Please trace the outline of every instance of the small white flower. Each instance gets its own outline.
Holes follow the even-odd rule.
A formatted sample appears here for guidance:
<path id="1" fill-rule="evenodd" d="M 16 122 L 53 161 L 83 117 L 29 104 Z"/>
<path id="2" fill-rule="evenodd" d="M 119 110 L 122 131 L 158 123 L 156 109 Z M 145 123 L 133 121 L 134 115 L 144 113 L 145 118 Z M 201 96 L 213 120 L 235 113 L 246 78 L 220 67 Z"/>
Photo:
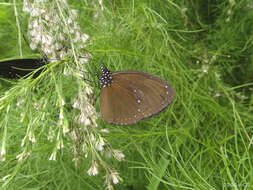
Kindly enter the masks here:
<path id="1" fill-rule="evenodd" d="M 59 56 L 62 60 L 64 58 L 65 54 L 65 52 L 64 51 L 60 51 L 59 54 Z"/>
<path id="2" fill-rule="evenodd" d="M 83 34 L 81 38 L 82 38 L 83 43 L 84 43 L 88 40 L 89 36 L 90 35 L 84 34 Z"/>
<path id="3" fill-rule="evenodd" d="M 49 133 L 48 131 L 47 139 L 51 142 L 53 142 L 53 140 L 55 136 L 55 131 L 51 128 L 49 128 Z"/>
<path id="4" fill-rule="evenodd" d="M 28 0 L 24 0 L 23 3 L 23 11 L 26 12 L 30 12 L 31 8 L 30 4 L 29 4 Z"/>
<path id="5" fill-rule="evenodd" d="M 30 152 L 26 152 L 25 154 L 24 152 L 16 156 L 17 160 L 18 158 L 18 162 L 21 162 L 25 159 L 30 155 Z"/>
<path id="6" fill-rule="evenodd" d="M 80 63 L 84 64 L 88 62 L 90 60 L 86 57 L 82 57 L 80 58 L 79 59 Z"/>
<path id="7" fill-rule="evenodd" d="M 202 68 L 202 72 L 204 73 L 208 73 L 209 67 L 208 65 L 203 65 Z"/>
<path id="8" fill-rule="evenodd" d="M 33 136 L 29 137 L 29 140 L 33 143 L 37 142 L 36 141 L 34 134 Z"/>
<path id="9" fill-rule="evenodd" d="M 56 161 L 56 151 L 54 151 L 49 158 L 49 160 Z"/>
<path id="10" fill-rule="evenodd" d="M 91 143 L 92 142 L 96 141 L 95 140 L 95 137 L 92 133 L 90 136 Z"/>
<path id="11" fill-rule="evenodd" d="M 215 56 L 214 54 L 211 59 L 211 62 L 214 62 L 217 58 L 216 54 Z"/>
<path id="12" fill-rule="evenodd" d="M 28 137 L 29 141 L 31 141 L 33 143 L 37 142 L 36 141 L 35 137 L 32 131 L 29 131 Z"/>
<path id="13" fill-rule="evenodd" d="M 43 14 L 47 11 L 45 9 L 41 9 L 39 10 L 40 14 Z"/>
<path id="14" fill-rule="evenodd" d="M 79 43 L 79 48 L 82 49 L 83 49 L 87 46 L 83 43 L 81 43 L 80 45 Z"/>
<path id="15" fill-rule="evenodd" d="M 52 36 L 48 35 L 46 37 L 46 43 L 48 46 L 52 45 L 54 41 Z"/>
<path id="16" fill-rule="evenodd" d="M 77 109 L 81 108 L 79 106 L 79 101 L 76 99 L 75 99 L 73 104 L 72 107 L 76 109 Z"/>
<path id="17" fill-rule="evenodd" d="M 105 151 L 105 155 L 107 158 L 111 158 L 112 156 L 111 152 L 107 151 Z"/>
<path id="18" fill-rule="evenodd" d="M 89 126 L 91 123 L 90 119 L 89 118 L 85 118 L 84 124 L 85 126 Z"/>
<path id="19" fill-rule="evenodd" d="M 83 145 L 82 146 L 82 151 L 84 154 L 85 158 L 87 158 L 88 157 L 87 146 Z"/>
<path id="20" fill-rule="evenodd" d="M 70 31 L 70 34 L 74 34 L 75 32 L 76 31 L 72 28 L 68 31 Z"/>
<path id="21" fill-rule="evenodd" d="M 19 154 L 16 156 L 16 160 L 17 158 L 19 163 L 20 162 L 23 160 L 23 153 Z"/>
<path id="22" fill-rule="evenodd" d="M 32 10 L 30 14 L 32 17 L 37 17 L 41 14 L 40 13 L 38 8 L 32 8 Z"/>
<path id="23" fill-rule="evenodd" d="M 105 143 L 103 139 L 104 138 L 99 138 L 99 140 L 96 145 L 96 148 L 98 151 L 102 151 L 104 148 Z"/>
<path id="24" fill-rule="evenodd" d="M 71 137 L 76 141 L 77 140 L 77 136 L 75 131 L 73 129 L 71 132 Z"/>
<path id="25" fill-rule="evenodd" d="M 21 143 L 21 147 L 23 147 L 25 143 L 26 137 L 26 136 L 22 139 Z"/>
<path id="26" fill-rule="evenodd" d="M 42 46 L 42 49 L 46 55 L 51 54 L 52 54 L 52 50 L 54 50 L 49 46 Z"/>
<path id="27" fill-rule="evenodd" d="M 68 18 L 67 21 L 68 24 L 71 24 L 73 22 L 71 18 Z"/>
<path id="28" fill-rule="evenodd" d="M 64 41 L 65 40 L 65 36 L 61 31 L 58 36 L 58 37 L 60 41 Z"/>
<path id="29" fill-rule="evenodd" d="M 25 117 L 24 113 L 21 113 L 20 116 L 21 117 L 20 122 L 23 123 Z"/>
<path id="30" fill-rule="evenodd" d="M 89 113 L 94 112 L 94 107 L 90 105 L 87 105 L 85 108 L 85 110 Z"/>
<path id="31" fill-rule="evenodd" d="M 97 164 L 95 163 L 93 163 L 91 167 L 87 172 L 89 176 L 94 176 L 98 174 Z"/>
<path id="32" fill-rule="evenodd" d="M 220 93 L 216 93 L 214 96 L 214 97 L 218 97 L 221 96 Z"/>
<path id="33" fill-rule="evenodd" d="M 16 104 L 17 106 L 21 106 L 24 102 L 24 99 L 19 99 Z"/>
<path id="34" fill-rule="evenodd" d="M 60 109 L 59 119 L 61 120 L 64 119 L 63 110 L 64 109 Z"/>
<path id="35" fill-rule="evenodd" d="M 69 132 L 69 129 L 66 123 L 64 126 L 63 124 L 63 133 L 65 134 Z"/>
<path id="36" fill-rule="evenodd" d="M 2 181 L 4 181 L 12 175 L 9 174 L 5 176 L 2 178 Z"/>
<path id="37" fill-rule="evenodd" d="M 38 28 L 39 26 L 38 20 L 34 20 L 33 24 L 33 28 Z"/>
<path id="38" fill-rule="evenodd" d="M 31 20 L 28 24 L 28 27 L 29 31 L 28 31 L 30 34 L 30 30 L 34 28 L 33 27 Z"/>
<path id="39" fill-rule="evenodd" d="M 204 59 L 203 62 L 205 62 L 207 64 L 208 63 L 208 59 Z"/>
<path id="40" fill-rule="evenodd" d="M 100 132 L 108 134 L 109 132 L 109 130 L 107 129 L 101 129 Z"/>
<path id="41" fill-rule="evenodd" d="M 24 5 L 23 7 L 23 11 L 26 12 L 30 12 L 30 7 Z"/>
<path id="42" fill-rule="evenodd" d="M 38 110 L 41 108 L 40 104 L 36 103 L 35 104 L 34 102 L 33 107 Z"/>
<path id="43" fill-rule="evenodd" d="M 44 17 L 46 21 L 50 21 L 50 17 L 47 13 Z"/>
<path id="44" fill-rule="evenodd" d="M 44 44 L 47 42 L 46 36 L 44 34 L 41 38 L 41 43 Z"/>
<path id="45" fill-rule="evenodd" d="M 115 184 L 119 183 L 118 174 L 119 173 L 113 172 L 111 175 L 112 180 L 114 184 Z"/>
<path id="46" fill-rule="evenodd" d="M 33 28 L 33 30 L 32 28 L 29 32 L 29 34 L 31 37 L 35 37 L 37 35 L 38 37 L 37 33 L 38 35 L 38 31 L 37 30 Z M 40 37 L 39 38 L 40 40 Z"/>
<path id="47" fill-rule="evenodd" d="M 80 40 L 81 36 L 80 32 L 78 31 L 75 32 L 75 37 L 74 42 L 78 42 Z"/>
<path id="48" fill-rule="evenodd" d="M 80 26 L 75 22 L 74 21 L 74 25 L 73 28 L 77 31 L 75 32 L 80 32 Z"/>
<path id="49" fill-rule="evenodd" d="M 64 146 L 62 142 L 60 142 L 57 146 L 58 151 L 59 150 L 63 148 L 64 148 Z"/>
<path id="50" fill-rule="evenodd" d="M 31 41 L 30 46 L 31 50 L 35 50 L 37 48 L 37 44 L 32 42 Z"/>
<path id="51" fill-rule="evenodd" d="M 86 118 L 84 114 L 85 113 L 81 113 L 79 119 L 79 123 L 84 123 Z"/>
<path id="52" fill-rule="evenodd" d="M 104 10 L 103 1 L 102 0 L 98 0 L 99 3 L 101 7 L 101 10 Z"/>
<path id="53" fill-rule="evenodd" d="M 91 87 L 87 86 L 85 89 L 86 93 L 89 95 L 91 95 L 93 92 Z"/>
<path id="54" fill-rule="evenodd" d="M 54 44 L 56 49 L 58 50 L 62 49 L 62 45 L 59 43 L 57 42 Z"/>
<path id="55" fill-rule="evenodd" d="M 0 155 L 1 161 L 5 161 L 6 159 L 6 151 L 4 147 L 4 145 L 1 150 L 1 154 Z"/>
<path id="56" fill-rule="evenodd" d="M 63 124 L 63 119 L 60 119 L 58 123 L 61 127 Z"/>
<path id="57" fill-rule="evenodd" d="M 124 160 L 125 156 L 122 152 L 121 150 L 113 150 L 114 156 L 117 160 L 121 161 Z"/>
<path id="58" fill-rule="evenodd" d="M 71 9 L 73 10 L 71 10 L 72 16 L 74 19 L 77 18 L 78 14 L 78 10 Z"/>

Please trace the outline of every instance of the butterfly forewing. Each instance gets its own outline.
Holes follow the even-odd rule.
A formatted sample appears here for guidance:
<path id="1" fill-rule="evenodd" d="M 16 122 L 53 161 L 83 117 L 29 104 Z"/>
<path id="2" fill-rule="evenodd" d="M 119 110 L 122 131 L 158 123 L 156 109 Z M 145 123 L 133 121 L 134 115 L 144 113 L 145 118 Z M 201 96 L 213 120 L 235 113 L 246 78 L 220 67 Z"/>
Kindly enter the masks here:
<path id="1" fill-rule="evenodd" d="M 36 69 L 37 69 L 46 64 L 46 63 L 47 62 L 42 59 L 15 59 L 11 60 L 5 61 L 0 62 L 0 77 L 5 78 L 11 78 L 9 79 L 15 78 L 19 78 L 27 75 Z M 37 72 L 34 76 L 35 77 L 39 75 L 40 73 L 41 72 Z"/>
<path id="2" fill-rule="evenodd" d="M 107 122 L 119 125 L 129 125 L 137 122 L 141 120 L 152 116 L 160 112 L 166 108 L 172 101 L 174 97 L 175 92 L 173 88 L 164 80 L 158 77 L 141 72 L 135 71 L 120 71 L 118 72 L 112 73 L 112 81 L 111 85 L 102 88 L 101 93 L 100 107 L 101 111 L 102 118 Z"/>

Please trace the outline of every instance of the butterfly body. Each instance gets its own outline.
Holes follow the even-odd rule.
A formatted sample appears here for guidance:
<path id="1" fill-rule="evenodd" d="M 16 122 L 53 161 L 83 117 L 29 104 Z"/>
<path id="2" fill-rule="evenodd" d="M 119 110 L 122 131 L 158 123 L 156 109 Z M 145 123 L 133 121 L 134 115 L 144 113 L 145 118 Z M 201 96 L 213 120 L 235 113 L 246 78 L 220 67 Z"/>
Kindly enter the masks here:
<path id="1" fill-rule="evenodd" d="M 102 75 L 99 80 L 102 87 L 101 91 L 100 108 L 101 116 L 106 122 L 118 125 L 130 125 L 135 123 L 143 119 L 151 117 L 154 115 L 159 113 L 168 107 L 171 103 L 174 97 L 175 93 L 174 89 L 164 80 L 158 77 L 151 75 L 147 73 L 136 71 L 120 71 L 112 73 L 105 67 L 101 67 Z"/>

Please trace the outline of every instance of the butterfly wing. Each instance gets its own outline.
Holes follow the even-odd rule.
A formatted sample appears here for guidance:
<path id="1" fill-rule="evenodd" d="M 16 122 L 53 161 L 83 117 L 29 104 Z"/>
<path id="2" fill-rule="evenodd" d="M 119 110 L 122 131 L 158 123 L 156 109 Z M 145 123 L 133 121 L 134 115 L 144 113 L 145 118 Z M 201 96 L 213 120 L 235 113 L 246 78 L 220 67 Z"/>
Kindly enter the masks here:
<path id="1" fill-rule="evenodd" d="M 137 122 L 141 120 L 146 118 L 151 117 L 156 114 L 167 108 L 172 101 L 174 97 L 175 93 L 174 89 L 164 80 L 160 78 L 143 72 L 133 71 L 120 71 L 112 74 L 113 79 L 113 83 L 109 86 L 104 87 L 101 91 L 100 108 L 102 118 L 107 122 L 119 125 L 129 125 Z"/>
<path id="2" fill-rule="evenodd" d="M 43 59 L 16 59 L 12 60 L 4 61 L 0 62 L 0 77 L 7 78 L 19 78 L 24 76 L 32 72 L 33 70 L 45 65 L 45 63 Z M 40 72 L 36 73 L 34 77 L 36 77 L 39 73 Z"/>

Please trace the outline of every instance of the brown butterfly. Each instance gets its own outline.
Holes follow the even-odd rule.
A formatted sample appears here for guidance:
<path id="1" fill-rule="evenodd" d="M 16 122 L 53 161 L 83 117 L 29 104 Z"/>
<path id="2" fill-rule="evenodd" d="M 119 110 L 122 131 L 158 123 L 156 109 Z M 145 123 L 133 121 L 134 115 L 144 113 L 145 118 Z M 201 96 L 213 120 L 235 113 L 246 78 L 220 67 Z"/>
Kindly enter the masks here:
<path id="1" fill-rule="evenodd" d="M 100 103 L 100 110 L 102 118 L 106 122 L 118 125 L 130 125 L 135 123 L 139 121 L 153 116 L 159 113 L 168 107 L 172 102 L 174 98 L 175 94 L 175 90 L 164 80 L 156 76 L 151 75 L 143 72 L 135 71 L 125 71 L 111 72 L 104 66 L 101 67 L 102 74 L 99 79 L 100 84 L 102 88 L 101 90 Z"/>

